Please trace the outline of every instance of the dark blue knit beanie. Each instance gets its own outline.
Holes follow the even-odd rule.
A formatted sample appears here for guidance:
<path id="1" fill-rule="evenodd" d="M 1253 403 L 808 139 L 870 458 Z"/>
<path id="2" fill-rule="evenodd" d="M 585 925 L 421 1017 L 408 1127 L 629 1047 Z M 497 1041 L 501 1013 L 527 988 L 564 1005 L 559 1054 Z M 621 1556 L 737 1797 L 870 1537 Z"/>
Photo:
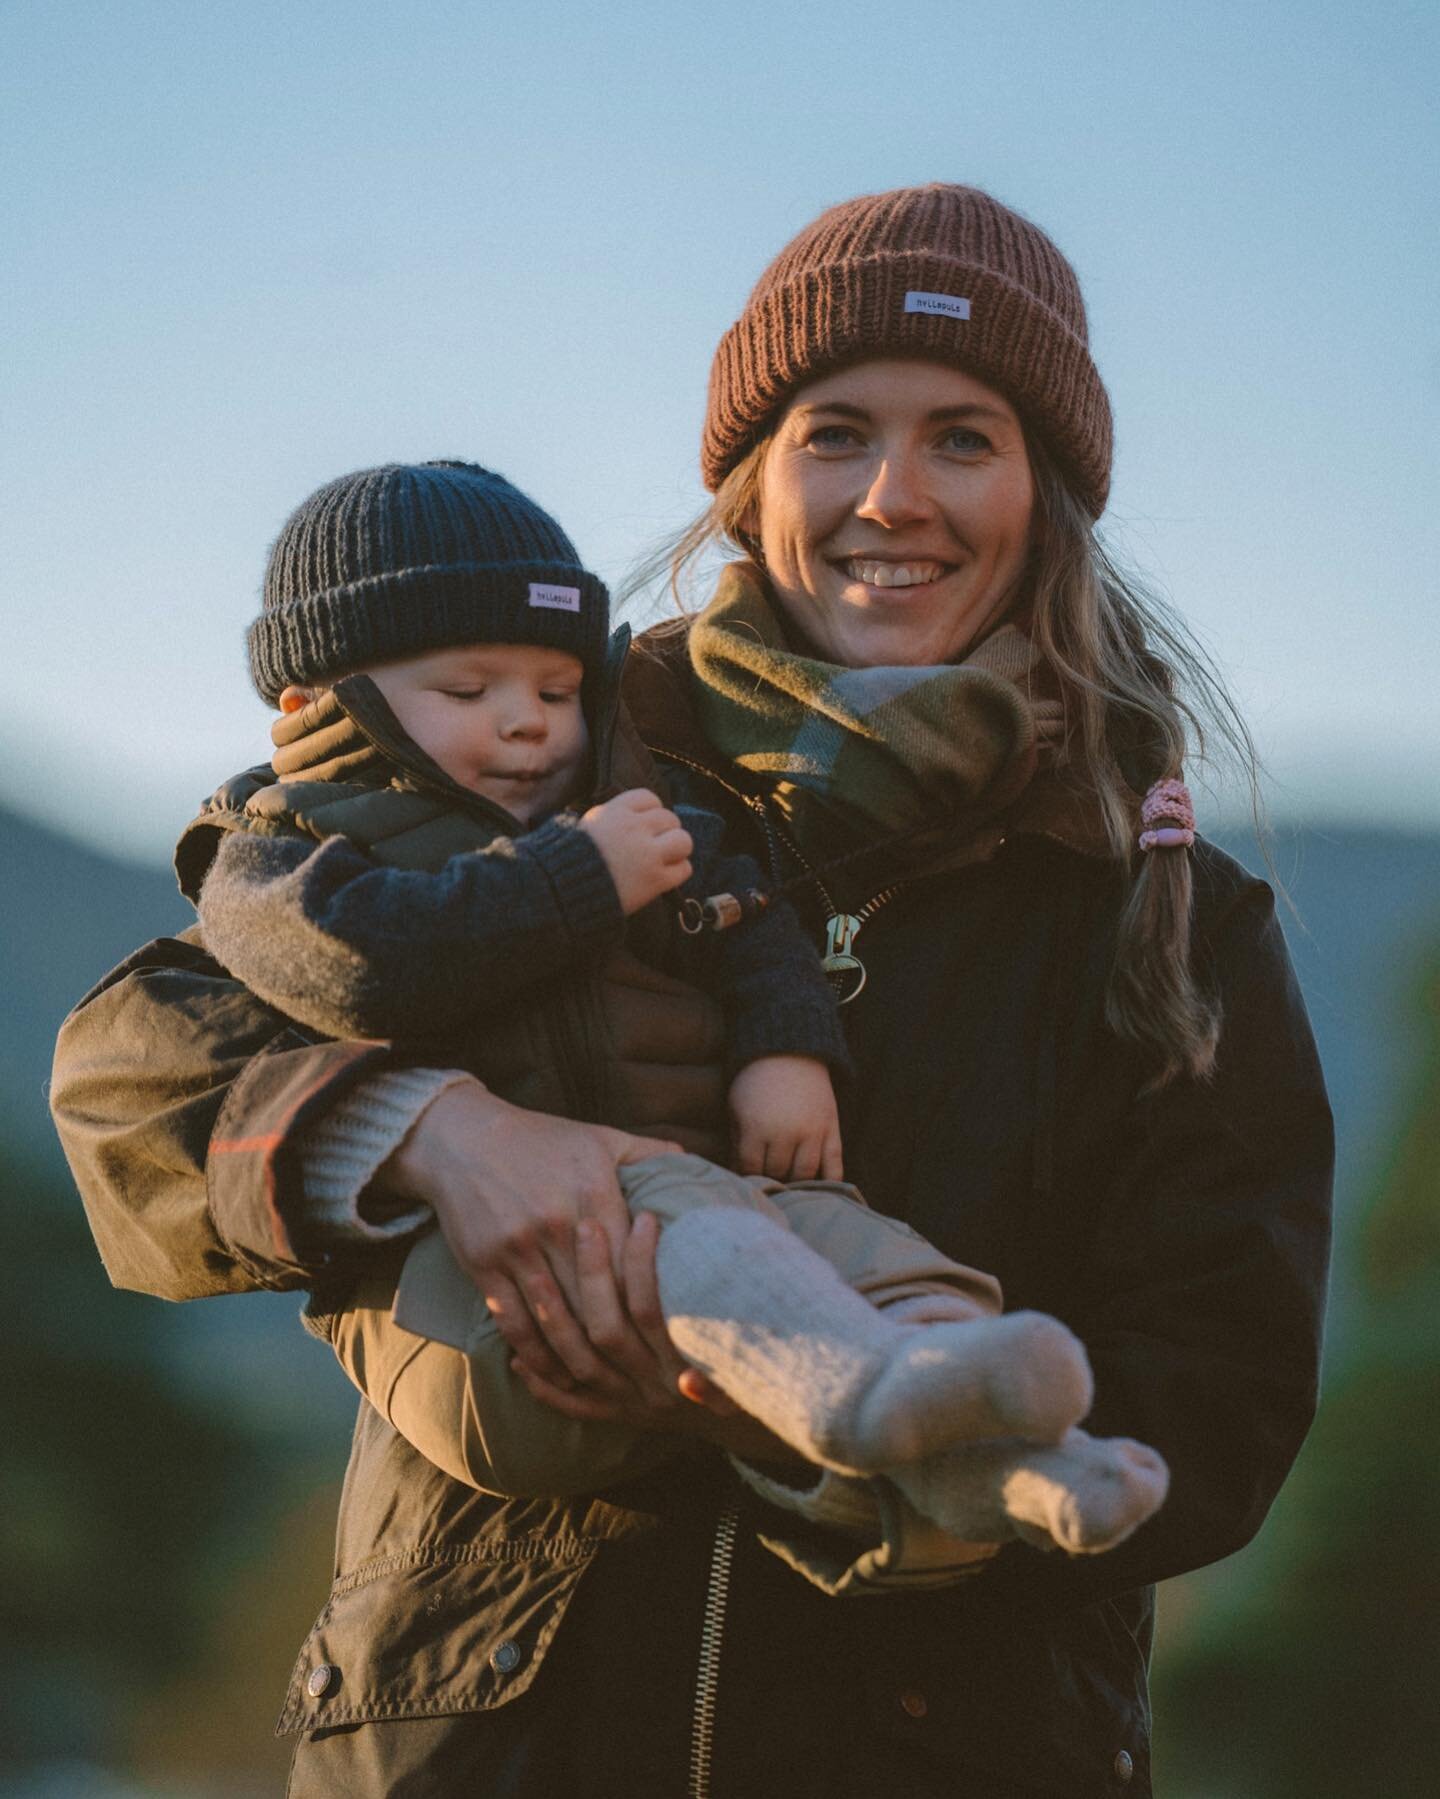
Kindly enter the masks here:
<path id="1" fill-rule="evenodd" d="M 252 680 L 263 698 L 274 706 L 286 685 L 313 685 L 379 663 L 462 643 L 527 643 L 574 653 L 589 674 L 602 666 L 608 637 L 608 594 L 603 582 L 583 568 L 574 546 L 553 518 L 499 474 L 469 463 L 439 461 L 415 465 L 388 465 L 347 475 L 320 488 L 289 517 L 271 551 L 264 580 L 261 614 L 247 633 Z"/>

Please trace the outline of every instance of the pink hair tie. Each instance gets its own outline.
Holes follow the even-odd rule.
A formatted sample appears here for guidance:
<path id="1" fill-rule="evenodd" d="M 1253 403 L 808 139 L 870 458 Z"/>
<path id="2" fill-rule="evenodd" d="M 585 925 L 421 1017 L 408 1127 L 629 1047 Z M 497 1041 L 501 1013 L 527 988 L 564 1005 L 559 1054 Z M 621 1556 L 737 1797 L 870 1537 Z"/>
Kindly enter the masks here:
<path id="1" fill-rule="evenodd" d="M 1185 784 L 1177 778 L 1165 778 L 1154 783 L 1144 796 L 1141 808 L 1142 831 L 1139 838 L 1139 850 L 1190 847 L 1195 841 L 1195 816 L 1191 796 Z"/>

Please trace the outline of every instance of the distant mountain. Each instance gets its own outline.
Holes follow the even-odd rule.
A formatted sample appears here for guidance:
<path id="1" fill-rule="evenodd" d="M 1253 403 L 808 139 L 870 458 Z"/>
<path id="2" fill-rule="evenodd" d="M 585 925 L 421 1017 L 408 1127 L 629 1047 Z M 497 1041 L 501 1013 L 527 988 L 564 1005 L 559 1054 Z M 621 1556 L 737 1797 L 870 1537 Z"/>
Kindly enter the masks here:
<path id="1" fill-rule="evenodd" d="M 0 1020 L 0 1129 L 29 1155 L 49 1160 L 60 1155 L 44 1106 L 56 1030 L 68 1010 L 109 968 L 150 937 L 178 931 L 195 919 L 167 870 L 122 862 L 30 821 L 0 806 L 0 951 L 4 972 L 4 1005 Z"/>

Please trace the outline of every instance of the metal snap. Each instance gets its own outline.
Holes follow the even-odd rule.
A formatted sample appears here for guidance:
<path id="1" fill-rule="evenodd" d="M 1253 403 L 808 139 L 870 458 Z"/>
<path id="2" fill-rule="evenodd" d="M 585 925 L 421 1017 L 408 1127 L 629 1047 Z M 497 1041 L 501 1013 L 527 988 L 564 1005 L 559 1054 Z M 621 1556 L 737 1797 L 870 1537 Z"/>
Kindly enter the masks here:
<path id="1" fill-rule="evenodd" d="M 928 1702 L 923 1693 L 911 1689 L 901 1693 L 899 1697 L 899 1705 L 910 1717 L 918 1719 L 925 1717 L 928 1711 Z"/>
<path id="2" fill-rule="evenodd" d="M 1132 1779 L 1134 1768 L 1133 1759 L 1128 1751 L 1121 1749 L 1115 1756 L 1113 1764 L 1114 1773 L 1121 1782 L 1127 1783 Z"/>
<path id="3" fill-rule="evenodd" d="M 500 1674 L 506 1674 L 514 1670 L 519 1664 L 522 1658 L 522 1650 L 515 1641 L 506 1639 L 499 1644 L 491 1653 L 488 1659 L 493 1670 Z"/>
<path id="4" fill-rule="evenodd" d="M 337 1671 L 331 1664 L 321 1663 L 312 1670 L 307 1681 L 307 1691 L 313 1698 L 319 1698 L 329 1689 Z"/>

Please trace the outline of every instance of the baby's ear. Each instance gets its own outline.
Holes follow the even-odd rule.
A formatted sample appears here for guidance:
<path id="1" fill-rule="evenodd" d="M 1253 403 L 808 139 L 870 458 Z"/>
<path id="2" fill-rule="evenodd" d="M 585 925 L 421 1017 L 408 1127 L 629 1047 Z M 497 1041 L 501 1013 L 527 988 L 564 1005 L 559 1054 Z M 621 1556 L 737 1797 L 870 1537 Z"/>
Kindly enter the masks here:
<path id="1" fill-rule="evenodd" d="M 303 708 L 314 697 L 313 690 L 290 684 L 283 690 L 279 697 L 278 703 L 280 711 L 284 714 L 291 714 Z"/>

